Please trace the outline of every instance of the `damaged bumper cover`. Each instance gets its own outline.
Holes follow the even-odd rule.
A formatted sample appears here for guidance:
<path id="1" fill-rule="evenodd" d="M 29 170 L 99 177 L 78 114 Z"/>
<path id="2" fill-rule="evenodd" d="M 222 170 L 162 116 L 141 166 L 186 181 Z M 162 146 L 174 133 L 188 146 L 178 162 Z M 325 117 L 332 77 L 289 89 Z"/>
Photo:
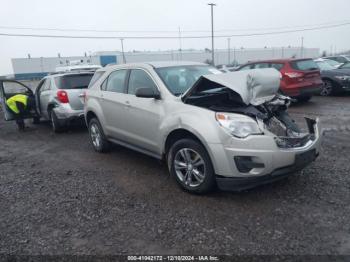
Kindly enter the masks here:
<path id="1" fill-rule="evenodd" d="M 257 186 L 273 182 L 287 177 L 292 174 L 301 170 L 314 161 L 318 157 L 320 148 L 321 138 L 321 131 L 318 118 L 315 120 L 307 118 L 306 120 L 309 128 L 309 134 L 300 138 L 286 138 L 285 144 L 281 147 L 276 140 L 276 137 L 270 137 L 265 135 L 261 136 L 252 136 L 245 141 L 247 145 L 251 145 L 244 149 L 240 148 L 234 148 L 229 145 L 224 147 L 224 156 L 227 161 L 228 168 L 222 171 L 224 175 L 219 174 L 216 178 L 217 184 L 221 190 L 232 191 L 240 191 L 256 187 Z M 231 175 L 227 175 L 227 172 L 231 172 Z"/>
<path id="2" fill-rule="evenodd" d="M 84 110 L 78 110 L 72 109 L 70 105 L 68 104 L 61 104 L 54 108 L 54 110 L 59 121 L 61 125 L 69 124 L 70 122 L 78 120 L 84 120 Z"/>

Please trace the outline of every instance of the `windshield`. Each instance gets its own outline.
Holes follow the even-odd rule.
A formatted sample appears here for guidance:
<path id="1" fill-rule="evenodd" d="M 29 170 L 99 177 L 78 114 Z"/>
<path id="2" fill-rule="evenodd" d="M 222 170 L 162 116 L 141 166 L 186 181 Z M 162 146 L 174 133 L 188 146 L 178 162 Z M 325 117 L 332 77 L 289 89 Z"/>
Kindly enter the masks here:
<path id="1" fill-rule="evenodd" d="M 329 60 L 325 60 L 323 61 L 334 67 L 336 67 L 340 65 L 341 63 L 338 62 L 333 60 L 327 59 Z"/>
<path id="2" fill-rule="evenodd" d="M 335 68 L 326 62 L 324 61 L 318 61 L 316 62 L 318 66 L 320 69 L 321 70 L 332 70 Z"/>
<path id="3" fill-rule="evenodd" d="M 210 66 L 203 65 L 194 65 L 190 66 L 177 66 L 171 67 L 157 68 L 156 71 L 167 87 L 169 91 L 173 94 L 177 96 L 181 95 L 185 92 L 198 80 L 200 76 L 204 75 L 213 74 L 221 74 L 222 72 L 215 68 Z"/>

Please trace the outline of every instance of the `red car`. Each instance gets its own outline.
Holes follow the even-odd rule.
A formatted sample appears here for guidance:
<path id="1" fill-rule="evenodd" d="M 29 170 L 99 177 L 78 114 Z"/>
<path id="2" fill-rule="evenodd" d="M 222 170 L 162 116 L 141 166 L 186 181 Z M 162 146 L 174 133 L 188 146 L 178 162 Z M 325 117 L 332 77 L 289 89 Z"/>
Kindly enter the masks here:
<path id="1" fill-rule="evenodd" d="M 273 67 L 281 72 L 282 76 L 280 87 L 281 92 L 286 95 L 290 96 L 300 101 L 309 101 L 312 95 L 319 94 L 323 83 L 320 75 L 320 71 L 316 63 L 311 59 L 277 59 L 275 60 L 265 60 L 253 62 L 248 63 L 239 67 L 236 71 L 243 70 L 269 68 Z"/>

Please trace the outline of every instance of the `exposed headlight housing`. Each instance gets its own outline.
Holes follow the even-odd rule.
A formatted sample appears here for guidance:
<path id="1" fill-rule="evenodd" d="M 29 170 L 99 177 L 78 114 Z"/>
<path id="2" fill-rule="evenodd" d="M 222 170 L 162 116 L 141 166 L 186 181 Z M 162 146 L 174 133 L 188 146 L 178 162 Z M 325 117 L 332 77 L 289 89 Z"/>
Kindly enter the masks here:
<path id="1" fill-rule="evenodd" d="M 257 123 L 257 122 L 250 118 L 245 116 L 241 116 L 234 114 L 217 112 L 215 116 L 219 124 L 230 134 L 236 137 L 241 138 L 245 138 L 251 135 L 261 135 L 262 133 Z"/>
<path id="2" fill-rule="evenodd" d="M 341 76 L 335 76 L 335 78 L 336 78 L 343 81 L 350 80 L 350 76 L 343 75 Z"/>

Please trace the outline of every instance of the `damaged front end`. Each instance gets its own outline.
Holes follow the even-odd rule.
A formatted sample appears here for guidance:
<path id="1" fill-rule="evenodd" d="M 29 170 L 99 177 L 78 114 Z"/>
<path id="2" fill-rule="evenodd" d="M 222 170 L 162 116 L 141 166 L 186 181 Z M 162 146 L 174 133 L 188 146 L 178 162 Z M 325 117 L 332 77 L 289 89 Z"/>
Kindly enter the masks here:
<path id="1" fill-rule="evenodd" d="M 209 109 L 218 112 L 234 113 L 248 116 L 257 122 L 263 134 L 273 136 L 277 146 L 286 149 L 303 147 L 315 140 L 316 124 L 316 120 L 305 117 L 307 130 L 302 130 L 286 111 L 293 100 L 278 93 L 280 81 L 280 73 L 274 69 L 260 69 L 256 70 L 243 71 L 217 75 L 202 76 L 194 85 L 190 90 L 183 95 L 182 100 L 186 103 Z"/>
<path id="2" fill-rule="evenodd" d="M 274 137 L 276 143 L 278 147 L 283 148 L 294 148 L 303 147 L 309 143 L 312 143 L 316 138 L 315 134 L 316 130 L 316 120 L 309 118 L 305 117 L 306 125 L 308 130 L 302 130 L 290 116 L 287 112 L 287 109 L 291 102 L 291 98 L 279 95 L 275 95 L 277 96 L 271 101 L 259 106 L 261 111 L 265 111 L 265 119 L 257 119 L 258 122 L 263 123 L 265 132 L 267 131 L 271 133 Z"/>

